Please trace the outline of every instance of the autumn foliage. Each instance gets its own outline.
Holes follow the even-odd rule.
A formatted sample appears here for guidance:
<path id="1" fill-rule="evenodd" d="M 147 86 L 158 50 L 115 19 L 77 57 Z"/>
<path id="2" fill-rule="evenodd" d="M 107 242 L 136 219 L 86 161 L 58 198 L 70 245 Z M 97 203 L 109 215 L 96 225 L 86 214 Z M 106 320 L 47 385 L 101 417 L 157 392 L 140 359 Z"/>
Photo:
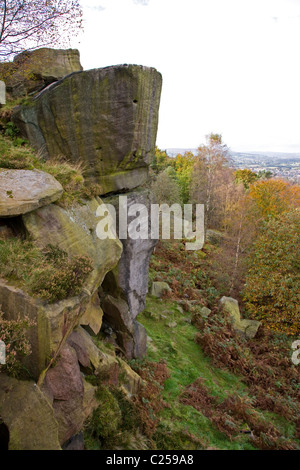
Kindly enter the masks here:
<path id="1" fill-rule="evenodd" d="M 253 318 L 261 319 L 269 328 L 291 335 L 299 334 L 300 330 L 300 215 L 300 209 L 285 213 L 278 218 L 274 218 L 264 223 L 260 234 L 254 244 L 253 254 L 250 258 L 250 266 L 246 281 L 244 298 L 247 309 Z"/>

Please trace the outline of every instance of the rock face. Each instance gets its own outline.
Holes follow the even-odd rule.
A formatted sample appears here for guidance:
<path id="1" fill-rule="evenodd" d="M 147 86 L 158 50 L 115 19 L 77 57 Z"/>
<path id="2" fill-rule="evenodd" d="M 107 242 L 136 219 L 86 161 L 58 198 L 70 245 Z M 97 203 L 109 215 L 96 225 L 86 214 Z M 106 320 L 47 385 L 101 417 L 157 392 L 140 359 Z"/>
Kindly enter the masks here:
<path id="1" fill-rule="evenodd" d="M 97 197 L 82 204 L 65 209 L 53 204 L 44 207 L 23 216 L 23 220 L 26 228 L 32 238 L 39 246 L 44 247 L 50 244 L 54 245 L 67 252 L 70 256 L 85 255 L 89 256 L 93 260 L 94 268 L 84 285 L 92 294 L 101 284 L 107 272 L 111 270 L 117 264 L 122 252 L 122 245 L 118 239 L 112 239 L 100 240 L 96 234 L 96 228 L 100 218 L 96 216 L 97 207 L 102 203 Z"/>
<path id="2" fill-rule="evenodd" d="M 153 68 L 134 65 L 122 65 L 74 73 L 57 82 L 41 92 L 30 105 L 21 107 L 15 109 L 12 119 L 36 150 L 40 150 L 45 158 L 63 155 L 69 160 L 76 163 L 82 161 L 86 169 L 86 177 L 91 181 L 101 186 L 101 194 L 134 188 L 144 183 L 147 178 L 149 165 L 154 152 L 158 121 L 158 112 L 162 81 L 161 75 Z"/>
<path id="3" fill-rule="evenodd" d="M 149 217 L 141 219 L 141 231 L 144 227 L 148 230 L 149 238 L 145 239 L 140 238 L 134 239 L 129 236 L 121 240 L 123 247 L 123 252 L 116 269 L 112 272 L 108 273 L 102 285 L 102 306 L 104 313 L 104 317 L 116 332 L 118 343 L 129 358 L 135 357 L 140 358 L 146 354 L 147 338 L 144 327 L 136 321 L 137 315 L 145 309 L 146 297 L 148 290 L 148 274 L 150 257 L 158 240 L 150 238 L 151 228 L 150 206 L 152 202 L 151 194 L 146 190 L 133 191 L 135 192 L 126 193 L 127 203 L 126 210 L 128 214 L 135 204 L 141 204 L 146 207 Z M 118 195 L 105 198 L 105 204 L 109 204 L 115 208 L 117 225 L 117 233 L 119 233 L 119 214 L 120 208 Z M 135 218 L 134 216 L 128 216 L 128 227 Z"/>
<path id="4" fill-rule="evenodd" d="M 19 316 L 22 318 L 27 317 L 31 320 L 35 321 L 36 325 L 28 331 L 28 335 L 32 351 L 31 355 L 27 357 L 24 363 L 35 380 L 38 380 L 39 375 L 46 367 L 52 354 L 56 352 L 63 337 L 67 337 L 80 322 L 81 316 L 89 305 L 89 297 L 75 297 L 68 299 L 49 305 L 31 297 L 20 289 L 9 285 L 5 281 L 0 281 L 0 289 L 1 309 L 4 313 L 4 318 L 12 320 L 16 320 Z"/>
<path id="5" fill-rule="evenodd" d="M 4 374 L 0 374 L 0 415 L 4 424 L 8 428 L 9 434 L 9 450 L 61 450 L 58 437 L 58 424 L 54 416 L 53 410 L 50 403 L 47 398 L 37 386 L 31 381 L 19 381 Z"/>
<path id="6" fill-rule="evenodd" d="M 127 395 L 134 395 L 139 391 L 142 381 L 139 375 L 134 372 L 121 358 L 115 356 L 115 352 L 110 349 L 102 349 L 96 346 L 91 337 L 80 325 L 68 338 L 68 343 L 76 352 L 79 364 L 86 370 L 93 370 L 95 375 L 106 377 L 106 379 L 103 379 L 103 383 L 108 383 L 115 386 L 120 386 Z"/>
<path id="7" fill-rule="evenodd" d="M 79 51 L 75 49 L 62 50 L 58 50 L 47 48 L 43 48 L 35 51 L 22 53 L 16 56 L 13 62 L 0 64 L 0 76 L 6 83 L 7 90 L 13 97 L 17 97 L 36 92 L 53 82 L 58 80 L 71 73 L 77 71 L 81 71 L 82 67 L 80 63 Z"/>
<path id="8" fill-rule="evenodd" d="M 127 210 L 128 214 L 135 204 L 141 204 L 146 207 L 149 217 L 141 220 L 141 231 L 145 225 L 150 236 L 146 239 L 134 239 L 129 236 L 125 239 L 121 239 L 123 247 L 123 252 L 118 265 L 116 276 L 116 281 L 119 287 L 124 294 L 128 303 L 131 315 L 134 320 L 145 307 L 146 297 L 148 291 L 148 279 L 149 261 L 154 248 L 159 240 L 150 237 L 151 231 L 151 219 L 150 215 L 151 205 L 154 202 L 152 198 L 151 193 L 146 190 L 140 190 L 132 192 L 126 194 L 127 200 Z M 119 228 L 118 224 L 119 216 L 119 197 L 113 197 L 105 198 L 105 202 L 114 206 L 116 210 L 117 228 L 117 233 L 119 233 Z M 128 216 L 128 226 L 135 218 L 135 216 Z M 112 279 L 109 283 L 113 284 Z"/>
<path id="9" fill-rule="evenodd" d="M 60 183 L 51 175 L 42 171 L 34 170 L 28 170 L 0 169 L 0 217 L 11 217 L 26 213 L 45 205 L 49 204 L 59 199 L 63 193 L 63 189 Z"/>
<path id="10" fill-rule="evenodd" d="M 26 333 L 33 353 L 24 358 L 23 363 L 37 384 L 9 378 L 0 373 L 0 442 L 2 430 L 9 439 L 9 449 L 84 449 L 83 432 L 85 422 L 102 404 L 98 394 L 100 387 L 112 396 L 105 387 L 119 387 L 128 399 L 139 392 L 143 381 L 119 355 L 123 353 L 128 358 L 141 358 L 146 352 L 147 337 L 145 329 L 135 318 L 144 309 L 148 285 L 148 270 L 149 260 L 157 240 L 136 238 L 118 239 L 110 227 L 109 238 L 100 239 L 97 228 L 101 218 L 98 211 L 99 205 L 105 204 L 97 197 L 65 209 L 53 203 L 62 195 L 62 187 L 51 176 L 39 171 L 11 170 L 0 170 L 0 239 L 2 243 L 13 237 L 29 237 L 37 247 L 43 248 L 50 244 L 64 250 L 70 258 L 87 255 L 92 261 L 93 269 L 86 279 L 79 295 L 50 304 L 32 296 L 7 281 L 0 280 L 0 305 L 5 319 L 12 320 L 25 317 L 36 322 Z M 76 164 L 83 163 L 87 184 L 97 183 L 102 194 L 124 192 L 145 183 L 155 146 L 162 79 L 156 69 L 134 65 L 116 66 L 82 72 L 78 51 L 58 51 L 42 49 L 33 53 L 22 54 L 9 64 L 0 64 L 0 77 L 11 77 L 6 82 L 9 93 L 15 97 L 38 93 L 28 104 L 14 110 L 13 121 L 45 159 L 52 157 L 63 157 Z M 127 194 L 129 210 L 135 208 L 135 204 L 144 204 L 149 211 L 152 200 L 148 192 L 140 189 Z M 117 209 L 119 199 L 117 194 L 106 199 Z M 141 229 L 150 227 L 150 217 L 141 219 Z M 87 375 L 93 376 L 93 381 L 84 380 Z M 129 225 L 136 216 L 129 216 Z"/>
<path id="11" fill-rule="evenodd" d="M 76 353 L 69 345 L 65 345 L 61 352 L 60 357 L 55 367 L 49 369 L 46 375 L 43 388 L 52 400 L 52 404 L 54 411 L 54 415 L 59 425 L 59 440 L 62 445 L 81 429 L 85 418 L 83 411 L 83 405 L 84 387 Z"/>
<path id="12" fill-rule="evenodd" d="M 247 339 L 251 339 L 255 337 L 261 324 L 261 322 L 255 320 L 241 319 L 239 307 L 237 300 L 230 297 L 223 296 L 220 300 L 220 304 L 224 309 L 230 316 L 232 320 L 232 324 L 234 329 L 239 333 L 244 335 Z"/>

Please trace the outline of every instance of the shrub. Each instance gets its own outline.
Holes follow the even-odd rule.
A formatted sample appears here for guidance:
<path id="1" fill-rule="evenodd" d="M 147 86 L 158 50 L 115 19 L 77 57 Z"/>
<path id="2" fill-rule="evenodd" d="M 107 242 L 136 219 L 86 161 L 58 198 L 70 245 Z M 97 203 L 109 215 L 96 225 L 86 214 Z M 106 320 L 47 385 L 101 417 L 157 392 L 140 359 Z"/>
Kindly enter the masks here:
<path id="1" fill-rule="evenodd" d="M 6 363 L 0 366 L 0 371 L 8 374 L 14 377 L 18 377 L 26 370 L 21 361 L 21 358 L 31 354 L 31 347 L 26 335 L 27 330 L 31 327 L 35 325 L 35 322 L 31 321 L 27 318 L 21 320 L 20 317 L 16 320 L 8 320 L 3 318 L 3 312 L 0 311 L 0 340 L 4 342 L 6 349 Z"/>
<path id="2" fill-rule="evenodd" d="M 107 438 L 113 434 L 115 434 L 121 423 L 122 415 L 118 403 L 116 399 L 108 389 L 108 388 L 103 386 L 99 386 L 96 393 L 96 397 L 100 405 L 94 410 L 92 415 L 87 424 L 87 433 L 95 437 L 100 437 L 103 439 Z"/>
<path id="3" fill-rule="evenodd" d="M 50 174 L 58 180 L 64 189 L 63 195 L 57 203 L 62 206 L 67 206 L 84 199 L 89 199 L 102 193 L 99 185 L 95 184 L 87 184 L 83 175 L 84 171 L 80 164 L 75 165 L 67 161 L 62 157 L 45 161 L 26 143 L 26 141 L 16 134 L 17 130 L 8 123 L 5 132 L 6 136 L 0 135 L 0 168 L 11 169 L 39 170 L 44 171 Z"/>
<path id="4" fill-rule="evenodd" d="M 68 257 L 67 253 L 57 247 L 48 245 L 44 251 L 39 250 L 32 242 L 26 240 L 16 239 L 10 239 L 5 241 L 0 241 L 0 266 L 2 276 L 9 280 L 18 281 L 31 293 L 49 302 L 57 301 L 80 293 L 81 288 L 88 275 L 93 270 L 93 263 L 91 259 L 86 256 L 76 256 L 72 258 Z"/>

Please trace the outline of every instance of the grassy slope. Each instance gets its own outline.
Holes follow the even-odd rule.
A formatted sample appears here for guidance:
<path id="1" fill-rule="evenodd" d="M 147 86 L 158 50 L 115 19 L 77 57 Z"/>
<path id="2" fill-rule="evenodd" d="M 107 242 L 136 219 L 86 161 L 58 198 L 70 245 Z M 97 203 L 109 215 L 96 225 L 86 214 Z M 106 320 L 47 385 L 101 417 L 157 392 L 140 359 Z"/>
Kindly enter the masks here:
<path id="1" fill-rule="evenodd" d="M 240 378 L 228 372 L 213 367 L 209 358 L 206 358 L 194 340 L 197 329 L 183 319 L 189 318 L 189 314 L 180 312 L 177 308 L 177 303 L 148 297 L 146 309 L 137 319 L 145 326 L 148 335 L 153 339 L 148 348 L 148 359 L 157 362 L 162 359 L 166 360 L 171 376 L 165 383 L 163 398 L 171 406 L 163 410 L 161 425 L 170 431 L 185 430 L 200 438 L 210 446 L 222 449 L 252 449 L 251 444 L 247 443 L 242 435 L 237 442 L 230 442 L 225 436 L 212 426 L 208 418 L 193 408 L 179 403 L 179 396 L 184 387 L 194 382 L 197 378 L 201 377 L 205 379 L 212 395 L 223 400 L 227 395 L 237 391 L 241 394 L 247 393 L 247 389 Z M 173 329 L 166 325 L 171 322 L 176 322 L 177 326 Z M 168 317 L 166 319 L 160 319 L 161 314 Z M 151 311 L 151 316 L 147 313 Z"/>
<path id="2" fill-rule="evenodd" d="M 212 292 L 212 287 L 207 276 L 205 276 L 206 289 L 197 294 L 197 270 L 201 268 L 203 280 L 204 267 L 208 262 L 194 253 L 182 251 L 182 246 L 177 243 L 164 242 L 151 259 L 150 278 L 158 280 L 171 280 L 170 269 L 179 276 L 177 280 L 173 277 L 173 294 L 171 299 L 158 299 L 148 296 L 146 308 L 144 312 L 139 315 L 138 320 L 145 326 L 147 333 L 152 340 L 148 346 L 148 360 L 156 362 L 164 359 L 170 372 L 170 378 L 164 383 L 163 398 L 169 405 L 160 412 L 160 423 L 158 429 L 166 432 L 187 431 L 201 440 L 204 448 L 211 447 L 221 449 L 255 449 L 250 435 L 238 432 L 231 438 L 220 432 L 214 424 L 201 412 L 191 406 L 180 403 L 179 398 L 185 387 L 191 384 L 200 377 L 204 380 L 205 385 L 211 395 L 220 403 L 230 396 L 236 395 L 253 403 L 253 397 L 243 377 L 229 371 L 216 367 L 211 359 L 205 355 L 195 340 L 195 336 L 198 330 L 189 322 L 192 314 L 187 311 L 183 311 L 175 299 L 184 298 L 188 295 L 183 292 L 189 292 L 189 298 L 197 299 L 199 303 L 213 307 L 219 294 L 218 290 Z M 271 426 L 274 425 L 284 439 L 294 439 L 295 424 L 288 420 L 284 416 L 268 411 L 262 411 L 256 407 L 255 411 L 259 420 Z M 187 282 L 185 289 L 180 288 L 181 282 L 180 276 L 185 280 L 194 278 L 194 282 Z M 176 327 L 168 327 L 169 322 L 176 322 Z M 242 423 L 241 431 L 245 428 L 249 429 L 246 423 Z M 160 443 L 156 440 L 158 447 L 164 448 Z M 172 449 L 169 442 L 167 449 Z M 298 446 L 300 441 L 294 440 Z"/>

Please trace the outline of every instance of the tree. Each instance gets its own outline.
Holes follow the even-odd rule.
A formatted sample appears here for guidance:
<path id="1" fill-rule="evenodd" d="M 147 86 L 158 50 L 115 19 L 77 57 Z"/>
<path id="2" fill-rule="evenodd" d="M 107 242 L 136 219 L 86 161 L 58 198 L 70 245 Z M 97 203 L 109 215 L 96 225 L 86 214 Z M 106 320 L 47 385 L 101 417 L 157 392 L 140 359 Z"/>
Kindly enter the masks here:
<path id="1" fill-rule="evenodd" d="M 244 292 L 244 298 L 248 312 L 255 318 L 262 321 L 270 328 L 291 335 L 298 335 L 300 331 L 300 263 L 300 213 L 299 209 L 284 213 L 277 218 L 272 218 L 264 222 L 259 236 L 254 244 L 254 248 L 249 260 L 250 268 L 246 280 Z"/>
<path id="2" fill-rule="evenodd" d="M 207 141 L 207 145 L 201 145 L 198 149 L 198 153 L 195 159 L 195 163 L 193 169 L 191 186 L 192 200 L 196 203 L 201 203 L 205 205 L 206 217 L 208 227 L 221 228 L 224 209 L 223 205 L 226 203 L 226 195 L 224 192 L 228 186 L 228 182 L 233 180 L 232 171 L 229 167 L 230 158 L 227 146 L 223 144 L 221 135 L 212 133 L 206 136 Z"/>
<path id="3" fill-rule="evenodd" d="M 234 172 L 234 176 L 237 183 L 243 183 L 245 189 L 249 189 L 250 184 L 254 183 L 258 178 L 258 174 L 257 174 L 249 169 L 239 169 Z"/>
<path id="4" fill-rule="evenodd" d="M 11 59 L 13 55 L 26 51 L 31 51 L 38 48 L 53 45 L 62 45 L 68 43 L 68 39 L 79 31 L 82 26 L 82 11 L 78 0 L 0 0 L 0 61 Z"/>
<path id="5" fill-rule="evenodd" d="M 193 168 L 194 166 L 195 158 L 192 152 L 186 151 L 183 155 L 178 153 L 172 163 L 176 171 L 177 177 L 178 182 L 180 187 L 180 195 L 182 203 L 186 204 L 190 202 L 190 190 L 192 175 Z"/>
<path id="6" fill-rule="evenodd" d="M 277 217 L 293 208 L 300 207 L 300 185 L 292 184 L 290 182 L 279 179 L 270 179 L 256 182 L 250 186 L 249 194 L 249 198 L 252 204 L 252 214 L 254 219 L 257 223 L 270 217 Z"/>
<path id="7" fill-rule="evenodd" d="M 157 147 L 155 147 L 155 151 L 151 165 L 150 165 L 152 170 L 157 174 L 165 170 L 171 163 L 171 158 L 167 155 L 166 151 L 161 150 Z"/>
<path id="8" fill-rule="evenodd" d="M 155 197 L 156 203 L 161 204 L 165 203 L 171 205 L 174 203 L 181 203 L 180 196 L 180 188 L 178 183 L 175 178 L 171 168 L 167 168 L 167 169 L 160 173 L 159 174 L 156 179 L 152 184 L 151 188 L 153 193 Z"/>

